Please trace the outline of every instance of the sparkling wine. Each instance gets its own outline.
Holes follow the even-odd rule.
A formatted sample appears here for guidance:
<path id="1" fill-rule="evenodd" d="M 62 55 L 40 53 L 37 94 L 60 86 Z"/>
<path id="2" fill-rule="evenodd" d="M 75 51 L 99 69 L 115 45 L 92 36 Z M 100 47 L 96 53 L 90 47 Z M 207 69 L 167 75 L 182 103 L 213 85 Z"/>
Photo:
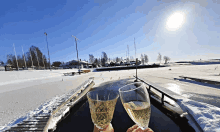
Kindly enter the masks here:
<path id="1" fill-rule="evenodd" d="M 150 104 L 147 102 L 135 101 L 131 101 L 127 103 L 125 103 L 123 104 L 125 109 L 133 121 L 139 126 L 143 129 L 147 128 L 148 127 L 151 111 Z"/>
<path id="2" fill-rule="evenodd" d="M 104 101 L 98 101 L 89 99 L 90 105 L 90 111 L 92 120 L 95 125 L 100 129 L 104 129 L 111 121 L 112 120 L 115 107 L 116 101 L 118 100 Z"/>

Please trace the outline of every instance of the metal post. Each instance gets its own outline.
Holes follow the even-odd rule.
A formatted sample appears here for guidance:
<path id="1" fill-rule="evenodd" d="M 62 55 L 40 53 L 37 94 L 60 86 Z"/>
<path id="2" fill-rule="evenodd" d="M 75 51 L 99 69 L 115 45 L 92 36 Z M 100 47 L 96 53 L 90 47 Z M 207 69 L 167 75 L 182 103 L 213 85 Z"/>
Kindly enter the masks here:
<path id="1" fill-rule="evenodd" d="M 13 43 L 15 55 L 16 60 L 17 64 L 17 68 L 19 72 L 19 68 L 17 59 L 16 52 L 15 48 L 14 43 Z"/>
<path id="2" fill-rule="evenodd" d="M 136 58 L 136 80 L 133 82 L 137 82 L 138 81 L 137 78 L 137 68 L 138 58 Z"/>
<path id="3" fill-rule="evenodd" d="M 128 61 L 130 64 L 130 60 L 129 51 L 129 45 L 127 45 L 128 53 Z"/>
<path id="4" fill-rule="evenodd" d="M 27 68 L 25 57 L 23 49 L 23 45 L 22 47 L 22 50 L 24 58 L 25 66 Z"/>
<path id="5" fill-rule="evenodd" d="M 47 38 L 47 33 L 45 32 L 44 34 L 46 35 L 47 47 L 48 52 L 48 56 L 49 58 L 48 57 L 49 61 L 49 68 L 51 71 L 50 59 L 49 50 Z"/>
<path id="6" fill-rule="evenodd" d="M 136 57 L 136 48 L 135 39 L 134 37 L 134 41 L 135 53 L 135 59 Z"/>
<path id="7" fill-rule="evenodd" d="M 72 35 L 72 37 L 74 37 L 75 38 L 76 48 L 77 53 L 78 65 L 78 71 L 80 75 L 79 61 L 78 54 L 77 43 L 78 37 L 77 39 L 76 37 Z"/>

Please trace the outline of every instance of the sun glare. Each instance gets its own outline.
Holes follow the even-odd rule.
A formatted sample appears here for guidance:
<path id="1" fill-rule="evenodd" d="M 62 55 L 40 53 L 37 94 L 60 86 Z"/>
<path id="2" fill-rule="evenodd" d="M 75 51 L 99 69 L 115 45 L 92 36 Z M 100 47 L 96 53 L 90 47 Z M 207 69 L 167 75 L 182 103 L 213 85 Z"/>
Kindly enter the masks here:
<path id="1" fill-rule="evenodd" d="M 185 13 L 183 12 L 176 12 L 172 14 L 167 20 L 166 26 L 167 30 L 171 31 L 175 31 L 180 28 L 181 28 L 181 27 L 185 22 Z"/>

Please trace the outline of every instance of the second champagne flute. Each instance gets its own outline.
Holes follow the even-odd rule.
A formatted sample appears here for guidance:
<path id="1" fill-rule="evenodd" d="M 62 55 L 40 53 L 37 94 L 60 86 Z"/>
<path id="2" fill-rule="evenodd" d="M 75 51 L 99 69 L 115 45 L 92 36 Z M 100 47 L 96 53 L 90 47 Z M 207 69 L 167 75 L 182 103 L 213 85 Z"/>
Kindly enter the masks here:
<path id="1" fill-rule="evenodd" d="M 150 101 L 148 93 L 142 82 L 136 82 L 124 86 L 119 89 L 119 93 L 120 95 L 121 101 L 125 109 L 132 120 L 143 130 L 147 129 L 148 127 L 151 112 Z"/>

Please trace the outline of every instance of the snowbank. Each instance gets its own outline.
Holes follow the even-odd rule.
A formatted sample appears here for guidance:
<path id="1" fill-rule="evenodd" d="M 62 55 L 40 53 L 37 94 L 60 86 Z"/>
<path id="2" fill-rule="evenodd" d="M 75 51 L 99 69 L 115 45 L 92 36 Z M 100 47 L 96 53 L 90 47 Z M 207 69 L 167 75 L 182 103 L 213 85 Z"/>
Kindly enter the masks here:
<path id="1" fill-rule="evenodd" d="M 209 104 L 204 103 L 191 100 L 187 99 L 185 100 L 179 100 L 179 104 L 184 111 L 186 111 L 193 116 L 193 117 L 197 122 L 203 130 L 205 132 L 220 132 L 220 108 L 217 107 Z"/>
<path id="2" fill-rule="evenodd" d="M 85 87 L 89 84 L 91 83 L 92 79 L 90 79 L 86 81 L 85 82 L 75 89 L 71 90 L 71 91 L 60 96 L 56 96 L 51 99 L 34 110 L 29 112 L 29 113 L 24 116 L 19 117 L 16 119 L 10 122 L 4 126 L 1 126 L 0 128 L 0 132 L 8 129 L 13 126 L 15 126 L 19 123 L 30 118 L 33 118 L 34 114 L 35 116 L 40 115 L 51 115 L 52 112 L 59 106 L 64 102 L 68 100 L 70 96 L 71 96 L 75 93 L 81 88 L 82 88 L 81 86 Z M 51 124 L 50 123 L 50 127 L 54 127 L 57 124 L 54 124 L 58 121 L 54 121 L 51 126 Z M 70 109 L 68 108 L 62 113 L 64 114 Z M 59 116 L 57 120 L 58 120 L 63 116 Z"/>

